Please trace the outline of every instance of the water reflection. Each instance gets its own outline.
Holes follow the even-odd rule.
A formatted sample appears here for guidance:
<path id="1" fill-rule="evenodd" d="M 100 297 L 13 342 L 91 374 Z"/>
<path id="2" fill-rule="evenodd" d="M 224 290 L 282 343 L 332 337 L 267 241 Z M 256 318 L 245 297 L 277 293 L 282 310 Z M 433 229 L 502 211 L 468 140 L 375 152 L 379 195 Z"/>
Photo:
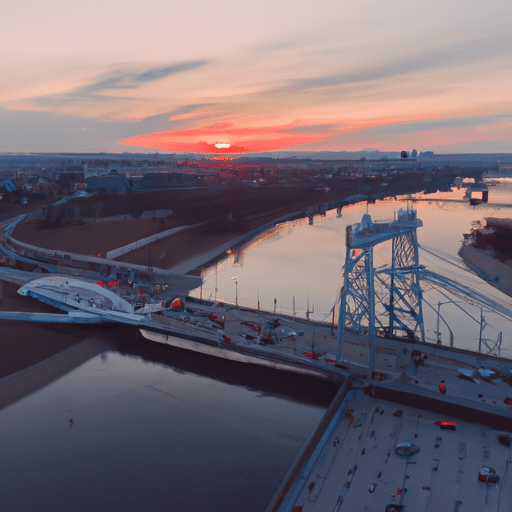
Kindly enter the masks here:
<path id="1" fill-rule="evenodd" d="M 134 333 L 114 343 L 115 347 L 121 354 L 135 358 L 140 358 L 147 364 L 161 365 L 179 373 L 190 373 L 233 386 L 241 387 L 259 394 L 326 408 L 331 402 L 338 388 L 334 385 L 320 381 L 314 377 L 299 375 L 292 373 L 277 371 L 264 367 L 230 361 L 157 343 L 151 343 Z"/>
<path id="2" fill-rule="evenodd" d="M 418 230 L 421 263 L 429 270 L 446 276 L 481 293 L 492 302 L 500 305 L 512 315 L 512 300 L 470 272 L 458 256 L 464 233 L 469 232 L 473 221 L 487 216 L 512 217 L 512 183 L 506 181 L 490 188 L 489 202 L 474 206 L 464 199 L 465 189 L 427 194 L 415 194 L 379 200 L 372 204 L 358 203 L 343 208 L 341 218 L 334 209 L 323 216 L 316 216 L 312 225 L 305 219 L 290 224 L 275 237 L 265 236 L 251 246 L 242 259 L 229 258 L 202 273 L 205 280 L 201 291 L 195 290 L 193 295 L 210 298 L 216 290 L 217 297 L 234 303 L 236 290 L 240 304 L 256 308 L 259 304 L 262 309 L 305 317 L 308 311 L 311 319 L 328 321 L 333 307 L 339 296 L 342 283 L 342 270 L 345 254 L 345 226 L 361 221 L 362 213 L 368 212 L 374 220 L 392 219 L 395 211 L 413 204 L 424 226 Z M 468 308 L 469 316 L 456 307 L 442 305 L 442 314 L 449 322 L 456 346 L 478 351 L 480 332 L 480 307 L 473 305 Z M 443 321 L 437 330 L 437 305 L 447 301 L 447 296 L 425 283 L 425 299 L 429 302 L 424 309 L 427 341 L 437 342 L 439 330 L 442 343 L 449 344 L 450 333 Z M 509 319 L 484 310 L 485 322 L 483 336 L 492 346 L 503 332 L 501 356 L 512 357 L 512 335 Z M 374 255 L 374 267 L 389 263 L 390 244 L 380 244 Z M 237 291 L 230 278 L 237 275 Z"/>
<path id="3" fill-rule="evenodd" d="M 239 365 L 146 342 L 142 350 L 136 333 L 122 328 L 115 344 L 117 348 L 96 356 L 48 385 L 0 411 L 0 429 L 4 440 L 0 465 L 2 487 L 1 508 L 6 511 L 17 510 L 263 510 L 300 449 L 318 422 L 335 390 L 327 386 L 302 383 L 300 378 L 245 365 Z"/>

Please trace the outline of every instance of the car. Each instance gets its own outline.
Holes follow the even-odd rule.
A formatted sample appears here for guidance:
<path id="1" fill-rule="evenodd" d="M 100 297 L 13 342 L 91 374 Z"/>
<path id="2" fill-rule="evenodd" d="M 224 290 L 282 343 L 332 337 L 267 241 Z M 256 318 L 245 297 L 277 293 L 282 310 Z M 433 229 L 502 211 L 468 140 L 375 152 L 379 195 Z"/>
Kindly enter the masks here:
<path id="1" fill-rule="evenodd" d="M 456 422 L 452 421 L 440 420 L 442 421 L 438 421 L 434 422 L 434 425 L 438 426 L 443 430 L 448 430 L 455 431 L 456 429 Z"/>
<path id="2" fill-rule="evenodd" d="M 512 438 L 510 435 L 506 434 L 501 434 L 503 435 L 498 436 L 498 440 L 501 444 L 505 446 L 510 447 L 512 443 Z"/>
<path id="3" fill-rule="evenodd" d="M 377 486 L 377 483 L 372 483 L 368 491 L 369 493 L 373 493 L 375 490 Z"/>
<path id="4" fill-rule="evenodd" d="M 479 471 L 478 480 L 482 482 L 493 483 L 498 483 L 500 479 L 500 478 L 492 467 L 488 467 L 484 466 L 485 467 L 481 467 Z"/>
<path id="5" fill-rule="evenodd" d="M 411 457 L 420 451 L 420 448 L 411 441 L 405 441 L 396 445 L 395 450 L 396 455 L 407 458 Z"/>

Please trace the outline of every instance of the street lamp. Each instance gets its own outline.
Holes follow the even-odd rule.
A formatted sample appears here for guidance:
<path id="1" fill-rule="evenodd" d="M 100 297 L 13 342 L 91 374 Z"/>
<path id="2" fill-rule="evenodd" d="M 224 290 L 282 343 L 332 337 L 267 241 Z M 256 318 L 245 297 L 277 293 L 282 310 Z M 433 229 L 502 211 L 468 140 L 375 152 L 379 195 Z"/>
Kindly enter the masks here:
<path id="1" fill-rule="evenodd" d="M 453 333 L 450 327 L 446 321 L 440 314 L 440 309 L 441 305 L 452 303 L 456 304 L 456 302 L 452 301 L 448 301 L 444 302 L 438 302 L 437 313 L 437 328 L 436 332 L 437 338 L 437 345 L 441 345 L 440 319 L 442 319 L 444 324 L 448 328 L 450 335 L 450 347 L 453 348 L 454 338 Z"/>
<path id="2" fill-rule="evenodd" d="M 238 286 L 237 276 L 234 276 L 230 278 L 233 280 L 234 280 L 235 286 L 235 303 L 238 307 L 238 291 L 237 284 Z"/>
<path id="3" fill-rule="evenodd" d="M 467 301 L 446 301 L 444 302 L 438 302 L 437 313 L 437 344 L 441 345 L 440 320 L 441 319 L 450 332 L 450 347 L 453 347 L 453 333 L 445 319 L 440 315 L 440 306 L 447 304 L 453 304 L 463 312 L 467 315 L 480 326 L 479 343 L 478 352 L 481 353 L 482 341 L 483 343 L 482 334 L 483 330 L 485 325 L 486 325 L 485 318 L 483 315 L 483 309 L 484 308 L 480 307 L 480 321 L 475 318 L 463 308 L 458 304 L 467 304 Z M 429 305 L 433 310 L 434 308 L 430 304 Z"/>

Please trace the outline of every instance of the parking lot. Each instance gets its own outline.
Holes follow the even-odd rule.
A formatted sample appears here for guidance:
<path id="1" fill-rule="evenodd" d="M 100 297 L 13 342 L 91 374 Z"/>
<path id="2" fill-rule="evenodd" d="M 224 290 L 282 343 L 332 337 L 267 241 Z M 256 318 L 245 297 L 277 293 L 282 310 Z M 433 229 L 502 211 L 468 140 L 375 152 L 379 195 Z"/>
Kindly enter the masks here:
<path id="1" fill-rule="evenodd" d="M 387 504 L 404 505 L 404 510 L 418 511 L 491 511 L 510 510 L 512 505 L 512 490 L 509 466 L 511 459 L 511 448 L 498 439 L 504 432 L 477 424 L 365 396 L 360 390 L 350 391 L 344 403 L 344 416 L 329 438 L 314 468 L 304 480 L 304 485 L 295 505 L 298 511 L 384 511 Z M 410 457 L 395 454 L 395 445 L 410 440 L 420 451 Z M 491 467 L 500 477 L 499 483 L 489 483 L 478 480 L 481 467 Z M 439 421 L 454 422 L 455 425 L 435 425 Z"/>

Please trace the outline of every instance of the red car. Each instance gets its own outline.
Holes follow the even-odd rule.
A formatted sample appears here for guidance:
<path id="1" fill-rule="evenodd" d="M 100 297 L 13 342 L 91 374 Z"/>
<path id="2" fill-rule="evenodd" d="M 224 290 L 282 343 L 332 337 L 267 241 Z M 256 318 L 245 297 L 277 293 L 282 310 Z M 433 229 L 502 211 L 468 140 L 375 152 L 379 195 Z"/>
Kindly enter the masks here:
<path id="1" fill-rule="evenodd" d="M 498 483 L 500 479 L 499 475 L 497 475 L 494 469 L 490 467 L 481 467 L 479 473 L 478 480 L 482 482 L 494 483 Z"/>

